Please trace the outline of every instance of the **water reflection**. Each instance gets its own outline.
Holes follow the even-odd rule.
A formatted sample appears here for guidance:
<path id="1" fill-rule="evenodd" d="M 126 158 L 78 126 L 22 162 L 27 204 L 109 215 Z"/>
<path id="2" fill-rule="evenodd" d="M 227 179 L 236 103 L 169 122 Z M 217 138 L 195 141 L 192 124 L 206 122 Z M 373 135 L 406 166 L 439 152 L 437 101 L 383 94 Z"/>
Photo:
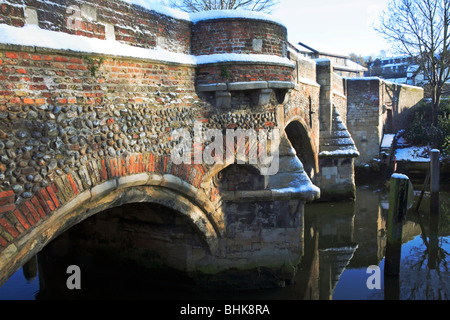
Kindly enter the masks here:
<path id="1" fill-rule="evenodd" d="M 305 209 L 304 259 L 299 267 L 295 283 L 284 288 L 235 292 L 199 292 L 191 289 L 189 281 L 178 274 L 161 272 L 157 273 L 146 270 L 131 270 L 119 262 L 108 263 L 84 257 L 89 260 L 89 270 L 83 274 L 82 290 L 78 292 L 69 292 L 65 286 L 67 278 L 66 269 L 68 265 L 78 264 L 72 260 L 56 259 L 51 255 L 40 254 L 38 258 L 38 268 L 33 260 L 15 274 L 0 290 L 0 299 L 94 299 L 98 298 L 177 299 L 225 299 L 229 300 L 250 299 L 286 300 L 395 299 L 449 299 L 450 291 L 450 281 L 448 269 L 450 246 L 450 193 L 440 192 L 440 218 L 428 215 L 429 197 L 425 197 L 418 213 L 410 209 L 403 230 L 403 241 L 400 277 L 383 277 L 386 237 L 386 221 L 388 205 L 388 193 L 365 185 L 357 189 L 357 199 L 355 203 L 320 203 L 308 204 Z M 379 266 L 381 273 L 381 288 L 372 290 L 367 287 L 367 281 L 370 275 L 367 271 L 368 266 Z M 33 280 L 37 273 L 38 279 Z M 184 285 L 181 291 L 180 284 Z M 63 246 L 58 244 L 60 250 Z"/>

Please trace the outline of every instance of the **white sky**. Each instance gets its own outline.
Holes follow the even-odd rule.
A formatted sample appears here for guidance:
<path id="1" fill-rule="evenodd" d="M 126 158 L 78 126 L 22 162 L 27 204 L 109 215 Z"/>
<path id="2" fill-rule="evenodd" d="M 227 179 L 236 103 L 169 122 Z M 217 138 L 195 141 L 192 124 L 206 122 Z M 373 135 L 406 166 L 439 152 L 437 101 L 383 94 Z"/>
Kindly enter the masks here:
<path id="1" fill-rule="evenodd" d="M 378 21 L 380 13 L 387 7 L 388 0 L 279 0 L 280 2 L 272 13 L 283 21 L 287 28 L 290 42 L 295 43 L 302 42 L 312 47 L 344 54 L 355 53 L 362 56 L 379 54 L 380 50 L 389 50 L 390 46 L 372 27 L 373 23 Z"/>

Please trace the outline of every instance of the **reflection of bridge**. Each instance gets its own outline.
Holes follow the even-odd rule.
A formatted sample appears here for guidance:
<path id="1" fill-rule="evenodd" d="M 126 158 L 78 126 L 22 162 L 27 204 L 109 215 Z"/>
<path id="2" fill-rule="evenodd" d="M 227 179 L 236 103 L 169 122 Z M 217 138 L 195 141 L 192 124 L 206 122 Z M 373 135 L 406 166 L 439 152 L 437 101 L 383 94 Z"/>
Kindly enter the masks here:
<path id="1" fill-rule="evenodd" d="M 1 163 L 0 224 L 0 283 L 57 236 L 87 218 L 107 209 L 140 202 L 152 203 L 172 209 L 185 218 L 202 241 L 185 244 L 187 252 L 171 262 L 171 266 L 190 272 L 216 273 L 230 269 L 251 270 L 267 266 L 272 272 L 273 282 L 279 283 L 290 278 L 303 253 L 303 203 L 328 196 L 350 198 L 354 197 L 353 159 L 358 153 L 346 128 L 346 110 L 345 81 L 334 73 L 329 61 L 316 62 L 297 56 L 295 49 L 288 47 L 286 27 L 261 15 L 246 17 L 223 12 L 215 16 L 187 16 L 151 11 L 119 1 L 71 1 L 68 8 L 45 1 L 24 1 L 25 6 L 17 6 L 13 0 L 6 0 L 2 5 L 0 26 L 4 41 L 0 48 L 0 62 L 2 66 L 0 104 Z M 213 129 L 221 135 L 232 129 L 280 131 L 279 139 L 272 140 L 268 145 L 279 145 L 279 170 L 268 176 L 260 174 L 267 168 L 260 162 L 250 164 L 192 163 L 174 163 L 171 156 L 176 144 L 172 132 L 183 129 L 195 135 L 194 129 L 199 123 L 202 130 Z M 254 147 L 249 141 L 243 149 L 248 156 Z M 194 159 L 197 148 L 205 142 L 194 140 Z"/>

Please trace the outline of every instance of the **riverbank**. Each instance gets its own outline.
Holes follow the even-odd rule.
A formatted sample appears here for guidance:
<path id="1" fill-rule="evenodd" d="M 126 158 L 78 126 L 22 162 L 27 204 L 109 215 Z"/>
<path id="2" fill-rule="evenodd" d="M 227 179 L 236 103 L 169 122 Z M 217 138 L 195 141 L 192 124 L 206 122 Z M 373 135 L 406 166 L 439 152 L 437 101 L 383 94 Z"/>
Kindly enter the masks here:
<path id="1" fill-rule="evenodd" d="M 383 180 L 388 180 L 391 174 L 395 172 L 407 175 L 413 182 L 418 183 L 423 182 L 430 168 L 430 158 L 431 150 L 430 146 L 417 146 L 409 144 L 402 136 L 402 130 L 396 134 L 384 134 L 380 147 L 380 155 L 379 159 L 373 159 L 372 164 L 365 164 L 355 167 L 355 175 L 357 182 L 362 183 L 376 181 L 375 179 L 379 179 L 383 185 Z M 446 185 L 450 177 L 450 157 L 441 153 L 440 160 L 440 169 L 441 183 Z"/>

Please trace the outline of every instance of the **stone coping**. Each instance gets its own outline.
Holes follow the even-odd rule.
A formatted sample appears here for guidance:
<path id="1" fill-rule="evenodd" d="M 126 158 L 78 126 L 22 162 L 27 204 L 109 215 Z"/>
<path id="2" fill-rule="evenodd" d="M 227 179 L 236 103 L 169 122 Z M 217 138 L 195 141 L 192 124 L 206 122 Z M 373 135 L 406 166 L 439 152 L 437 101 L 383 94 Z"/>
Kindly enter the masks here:
<path id="1" fill-rule="evenodd" d="M 143 61 L 161 64 L 177 66 L 197 67 L 197 64 L 193 63 L 189 63 L 172 61 L 168 61 L 162 60 L 155 58 L 150 58 L 140 57 L 129 55 L 122 55 L 99 53 L 87 51 L 76 51 L 68 49 L 57 49 L 39 46 L 22 45 L 5 43 L 0 43 L 0 50 L 20 51 L 25 52 L 32 53 L 55 54 L 76 56 L 81 58 L 84 57 L 102 57 L 106 59 L 117 59 L 135 61 Z"/>
<path id="2" fill-rule="evenodd" d="M 296 86 L 294 82 L 284 81 L 254 81 L 250 82 L 245 82 L 223 83 L 203 84 L 197 85 L 197 90 L 200 92 L 229 91 L 255 90 L 262 89 L 294 89 Z"/>
<path id="3" fill-rule="evenodd" d="M 274 190 L 270 189 L 264 190 L 240 191 L 222 191 L 221 196 L 224 201 L 235 201 L 239 202 L 256 201 L 278 201 L 298 199 L 305 201 L 312 201 L 320 197 L 320 191 L 312 190 L 304 190 L 300 188 L 286 188 L 284 189 L 278 189 Z"/>

